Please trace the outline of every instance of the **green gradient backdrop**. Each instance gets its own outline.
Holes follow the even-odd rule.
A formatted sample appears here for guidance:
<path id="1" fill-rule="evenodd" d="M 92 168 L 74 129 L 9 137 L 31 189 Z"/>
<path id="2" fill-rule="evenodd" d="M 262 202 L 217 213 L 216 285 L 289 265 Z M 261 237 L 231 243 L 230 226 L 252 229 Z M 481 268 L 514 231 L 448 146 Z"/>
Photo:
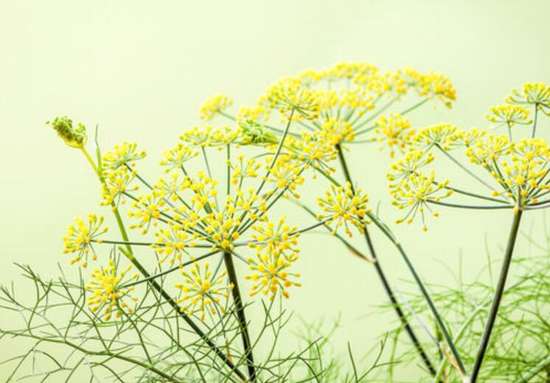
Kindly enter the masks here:
<path id="1" fill-rule="evenodd" d="M 161 150 L 171 146 L 181 131 L 198 121 L 197 108 L 206 97 L 219 91 L 235 96 L 238 102 L 251 102 L 266 85 L 280 77 L 311 67 L 324 67 L 341 60 L 363 60 L 388 70 L 407 65 L 423 70 L 433 69 L 450 75 L 458 91 L 458 100 L 453 110 L 425 108 L 413 117 L 418 124 L 446 120 L 465 126 L 483 126 L 485 111 L 524 81 L 550 81 L 549 23 L 550 1 L 542 1 L 200 1 L 0 1 L 0 120 L 2 131 L 0 158 L 1 173 L 0 224 L 1 251 L 0 281 L 17 279 L 13 262 L 33 264 L 43 275 L 55 275 L 56 263 L 61 260 L 62 234 L 74 216 L 94 209 L 98 200 L 96 181 L 80 156 L 63 146 L 51 131 L 44 128 L 45 120 L 63 113 L 90 124 L 100 123 L 105 147 L 126 139 L 141 143 L 151 155 L 145 171 L 152 176 Z M 386 302 L 376 276 L 369 266 L 343 254 L 334 240 L 325 236 L 306 239 L 301 267 L 305 287 L 295 293 L 288 305 L 306 319 L 343 317 L 335 343 L 336 350 L 343 350 L 349 338 L 357 351 L 373 345 L 388 317 L 374 312 L 373 306 Z M 415 227 L 397 227 L 397 232 L 411 252 L 423 276 L 431 282 L 446 283 L 453 281 L 442 264 L 457 265 L 462 251 L 465 270 L 478 270 L 485 261 L 484 238 L 489 238 L 492 255 L 498 255 L 509 227 L 506 213 L 475 213 L 469 216 L 455 211 L 444 211 L 439 222 L 425 235 Z M 383 175 L 386 157 L 363 145 L 354 151 L 350 166 L 359 179 L 369 180 L 367 189 L 373 201 L 382 200 L 382 207 L 393 220 L 397 216 L 388 206 Z M 383 261 L 393 278 L 409 277 L 391 247 L 381 241 L 377 244 Z M 542 234 L 540 213 L 526 219 L 525 231 L 534 227 L 534 236 Z M 12 350 L 1 349 L 0 360 L 12 355 Z M 522 240 L 524 254 L 532 249 Z"/>

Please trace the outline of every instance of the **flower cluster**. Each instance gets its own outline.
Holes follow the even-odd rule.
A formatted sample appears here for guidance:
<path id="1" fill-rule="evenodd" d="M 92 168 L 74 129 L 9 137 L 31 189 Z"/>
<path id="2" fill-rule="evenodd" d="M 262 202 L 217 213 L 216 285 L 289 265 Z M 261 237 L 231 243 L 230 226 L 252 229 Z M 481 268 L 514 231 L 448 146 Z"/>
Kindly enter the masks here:
<path id="1" fill-rule="evenodd" d="M 411 124 L 409 120 L 398 114 L 391 114 L 387 116 L 381 116 L 377 121 L 377 126 L 375 130 L 377 137 L 376 139 L 389 147 L 390 151 L 390 157 L 395 157 L 395 148 L 402 152 L 411 145 L 412 139 L 415 134 L 415 130 L 411 128 Z"/>
<path id="2" fill-rule="evenodd" d="M 91 256 L 92 260 L 96 260 L 97 256 L 92 243 L 101 243 L 101 239 L 98 238 L 109 230 L 108 228 L 103 226 L 104 218 L 93 214 L 89 214 L 86 221 L 81 218 L 76 218 L 74 223 L 68 227 L 67 232 L 64 238 L 64 253 L 69 254 L 75 254 L 74 258 L 71 259 L 71 264 L 80 263 L 82 267 L 86 267 L 88 263 L 88 257 Z"/>
<path id="3" fill-rule="evenodd" d="M 416 216 L 420 215 L 425 229 L 425 213 L 432 210 L 432 205 L 446 205 L 440 201 L 453 195 L 465 198 L 475 198 L 497 204 L 496 208 L 517 208 L 544 207 L 547 201 L 540 199 L 550 193 L 550 148 L 545 140 L 535 137 L 537 120 L 531 120 L 526 106 L 533 105 L 537 108 L 544 109 L 547 102 L 546 85 L 529 83 L 524 85 L 522 91 L 514 91 L 512 96 L 507 99 L 507 104 L 492 107 L 487 118 L 493 123 L 506 125 L 509 129 L 508 136 L 497 134 L 487 129 L 477 129 L 463 130 L 451 124 L 439 124 L 420 129 L 413 137 L 414 142 L 402 158 L 391 165 L 388 175 L 390 193 L 393 199 L 393 204 L 400 209 L 407 209 L 407 214 L 398 221 L 412 222 Z M 450 160 L 491 192 L 489 196 L 459 188 L 450 187 L 448 180 L 437 180 L 433 169 L 427 172 L 424 168 L 433 163 L 436 155 L 442 155 Z M 510 128 L 515 125 L 532 125 L 531 137 L 514 140 Z M 448 206 L 456 207 L 490 209 L 495 206 L 466 205 L 459 203 L 452 203 Z M 470 163 L 463 164 L 455 154 L 460 148 Z"/>
<path id="4" fill-rule="evenodd" d="M 92 273 L 90 282 L 85 285 L 86 291 L 90 293 L 87 302 L 92 312 L 98 314 L 103 312 L 103 319 L 107 321 L 110 320 L 114 312 L 116 318 L 120 318 L 125 313 L 130 314 L 133 310 L 131 303 L 138 300 L 130 295 L 134 289 L 133 287 L 125 287 L 124 284 L 127 284 L 138 279 L 138 274 L 128 275 L 131 270 L 130 265 L 124 271 L 118 271 L 118 264 L 112 259 L 110 259 L 107 267 L 96 268 Z"/>
<path id="5" fill-rule="evenodd" d="M 198 314 L 203 321 L 207 313 L 215 315 L 218 309 L 222 314 L 225 310 L 227 301 L 232 285 L 226 282 L 227 276 L 225 272 L 221 272 L 216 275 L 210 270 L 209 263 L 206 262 L 202 268 L 199 264 L 194 264 L 189 272 L 182 268 L 181 273 L 183 277 L 183 282 L 176 284 L 176 288 L 181 291 L 182 295 L 177 301 L 181 306 L 181 310 L 189 315 Z"/>
<path id="6" fill-rule="evenodd" d="M 318 218 L 322 221 L 329 220 L 334 226 L 334 232 L 343 226 L 347 234 L 351 237 L 352 233 L 350 226 L 354 226 L 362 232 L 364 229 L 366 215 L 369 211 L 368 206 L 368 196 L 359 189 L 353 188 L 349 182 L 340 187 L 331 184 L 330 189 L 326 191 L 323 197 L 318 198 L 317 202 L 323 213 L 319 214 Z"/>

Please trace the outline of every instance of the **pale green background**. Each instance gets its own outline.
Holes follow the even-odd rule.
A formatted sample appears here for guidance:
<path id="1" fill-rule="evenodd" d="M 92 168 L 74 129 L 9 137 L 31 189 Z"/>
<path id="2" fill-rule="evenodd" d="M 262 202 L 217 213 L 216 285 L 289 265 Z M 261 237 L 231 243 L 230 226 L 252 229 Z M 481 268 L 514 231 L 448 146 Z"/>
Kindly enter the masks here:
<path id="1" fill-rule="evenodd" d="M 198 106 L 208 96 L 221 90 L 243 102 L 251 102 L 272 80 L 311 67 L 326 67 L 340 60 L 366 60 L 387 70 L 409 65 L 421 70 L 435 70 L 448 74 L 458 90 L 458 101 L 452 110 L 428 107 L 413 117 L 418 124 L 447 120 L 466 127 L 483 126 L 485 111 L 524 81 L 550 81 L 549 23 L 550 1 L 188 1 L 0 1 L 0 125 L 3 132 L 0 147 L 0 236 L 1 240 L 0 279 L 5 283 L 17 277 L 13 262 L 31 264 L 44 275 L 54 275 L 62 250 L 61 236 L 73 217 L 97 208 L 96 181 L 78 153 L 67 149 L 43 123 L 54 115 L 67 114 L 92 126 L 99 122 L 105 147 L 124 140 L 140 142 L 151 154 L 145 169 L 154 176 L 160 151 L 171 146 L 180 132 L 198 121 Z M 301 266 L 305 288 L 295 292 L 289 306 L 306 319 L 343 317 L 335 343 L 336 350 L 343 350 L 349 338 L 357 351 L 372 346 L 391 316 L 378 315 L 372 307 L 385 302 L 378 280 L 369 266 L 343 253 L 336 242 L 324 236 L 306 238 Z M 449 283 L 453 280 L 442 264 L 457 266 L 461 250 L 464 255 L 464 268 L 472 275 L 485 263 L 484 238 L 489 238 L 492 255 L 498 255 L 508 229 L 507 212 L 466 213 L 446 210 L 427 235 L 420 232 L 417 226 L 396 228 L 422 274 L 430 282 Z M 397 214 L 388 207 L 383 171 L 388 160 L 373 147 L 361 146 L 355 150 L 351 164 L 352 172 L 360 175 L 373 201 L 383 200 L 382 209 L 393 220 Z M 409 278 L 399 258 L 383 240 L 377 243 L 383 262 L 393 278 Z M 541 237 L 541 214 L 526 219 L 525 232 L 534 226 L 534 235 Z M 10 350 L 0 349 L 0 359 L 12 355 Z M 308 191 L 321 192 L 316 186 L 308 186 Z M 531 251 L 523 239 L 522 251 Z"/>

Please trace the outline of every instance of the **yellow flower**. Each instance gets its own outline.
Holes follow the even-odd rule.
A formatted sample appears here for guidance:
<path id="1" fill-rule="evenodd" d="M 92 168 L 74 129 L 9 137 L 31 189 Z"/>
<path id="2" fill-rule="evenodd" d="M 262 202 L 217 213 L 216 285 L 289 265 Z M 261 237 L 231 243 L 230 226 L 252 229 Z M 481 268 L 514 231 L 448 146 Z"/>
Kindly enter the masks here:
<path id="1" fill-rule="evenodd" d="M 158 182 L 154 185 L 154 189 L 158 194 L 163 196 L 167 200 L 174 202 L 178 201 L 181 197 L 179 195 L 187 186 L 187 180 L 182 177 L 180 173 L 171 173 L 168 178 L 160 178 Z"/>
<path id="2" fill-rule="evenodd" d="M 115 145 L 112 151 L 104 154 L 102 159 L 102 163 L 105 168 L 109 170 L 116 170 L 121 167 L 126 166 L 132 167 L 136 161 L 145 158 L 146 152 L 138 149 L 136 143 L 129 143 L 125 142 L 119 145 Z"/>
<path id="3" fill-rule="evenodd" d="M 194 239 L 180 225 L 174 224 L 170 224 L 168 228 L 164 228 L 155 233 L 156 240 L 152 247 L 161 257 L 161 262 L 165 262 L 169 258 L 169 263 L 172 267 L 176 263 L 181 263 L 184 254 L 187 254 L 187 248 L 194 243 Z"/>
<path id="4" fill-rule="evenodd" d="M 287 137 L 285 144 L 285 148 L 289 150 L 293 157 L 305 164 L 310 164 L 331 173 L 334 169 L 329 166 L 328 163 L 336 159 L 337 153 L 335 146 L 328 139 L 330 138 L 326 135 L 322 135 L 320 131 L 311 132 L 307 131 L 302 133 L 299 137 Z"/>
<path id="5" fill-rule="evenodd" d="M 550 115 L 550 85 L 541 82 L 537 83 L 527 83 L 523 85 L 521 90 L 513 90 L 512 95 L 507 98 L 506 102 L 514 104 L 525 105 L 535 105 L 538 109 L 543 111 L 545 114 Z"/>
<path id="6" fill-rule="evenodd" d="M 389 171 L 387 177 L 390 182 L 390 188 L 398 186 L 399 182 L 412 174 L 417 173 L 420 169 L 433 162 L 434 158 L 432 154 L 428 152 L 417 150 L 412 150 L 407 152 L 404 157 L 392 163 Z"/>
<path id="7" fill-rule="evenodd" d="M 233 100 L 226 96 L 222 94 L 218 94 L 209 98 L 201 105 L 200 110 L 200 119 L 207 121 L 213 119 L 217 114 L 223 112 L 233 104 Z"/>
<path id="8" fill-rule="evenodd" d="M 505 136 L 488 136 L 485 140 L 481 140 L 465 151 L 473 164 L 482 165 L 502 188 L 502 192 L 493 194 L 497 195 L 502 194 L 524 205 L 537 202 L 540 194 L 550 189 L 550 185 L 546 177 L 550 172 L 550 149 L 544 139 L 523 139 L 516 143 L 510 143 Z"/>
<path id="9" fill-rule="evenodd" d="M 345 142 L 349 142 L 353 141 L 355 137 L 355 133 L 352 126 L 349 122 L 339 119 L 334 118 L 330 118 L 324 122 L 321 127 L 320 134 L 323 140 L 328 143 L 332 145 L 336 145 Z"/>
<path id="10" fill-rule="evenodd" d="M 401 182 L 390 189 L 390 193 L 393 199 L 392 204 L 400 209 L 409 209 L 405 216 L 397 221 L 397 223 L 407 222 L 412 223 L 416 216 L 420 214 L 423 231 L 427 230 L 425 213 L 430 211 L 435 218 L 439 214 L 431 209 L 429 202 L 438 202 L 452 194 L 452 190 L 447 190 L 448 181 L 446 180 L 439 183 L 435 182 L 435 175 L 433 171 L 428 175 L 416 172 L 401 180 Z"/>
<path id="11" fill-rule="evenodd" d="M 242 185 L 245 178 L 255 178 L 259 176 L 258 172 L 261 168 L 261 164 L 253 158 L 247 159 L 241 153 L 236 159 L 230 163 L 231 171 L 231 183 L 234 185 Z"/>
<path id="12" fill-rule="evenodd" d="M 300 278 L 300 274 L 287 271 L 297 259 L 297 257 L 288 258 L 280 255 L 278 256 L 273 253 L 268 252 L 266 253 L 259 253 L 254 257 L 248 258 L 248 265 L 250 270 L 250 274 L 246 275 L 245 279 L 252 282 L 252 286 L 250 290 L 250 295 L 254 296 L 260 293 L 267 296 L 273 301 L 279 292 L 287 299 L 289 296 L 288 289 L 291 287 L 299 287 L 302 285 L 295 279 Z"/>
<path id="13" fill-rule="evenodd" d="M 86 284 L 85 288 L 90 294 L 87 300 L 87 303 L 93 313 L 99 314 L 103 311 L 103 319 L 107 321 L 110 320 L 114 312 L 116 318 L 120 318 L 125 312 L 129 314 L 133 312 L 133 308 L 128 304 L 128 300 L 135 302 L 138 300 L 129 296 L 134 289 L 133 287 L 123 287 L 124 284 L 137 280 L 139 275 L 135 274 L 129 278 L 125 278 L 131 269 L 131 265 L 122 272 L 118 272 L 116 263 L 111 258 L 107 267 L 98 268 L 92 272 L 92 278 L 90 282 Z"/>
<path id="14" fill-rule="evenodd" d="M 138 199 L 133 205 L 134 209 L 129 212 L 130 217 L 138 219 L 139 223 L 129 226 L 133 229 L 141 229 L 143 234 L 147 233 L 151 225 L 156 226 L 161 217 L 162 209 L 166 203 L 160 194 L 157 192 L 153 192 Z"/>
<path id="15" fill-rule="evenodd" d="M 445 76 L 441 74 L 433 72 L 423 74 L 411 68 L 406 68 L 401 71 L 401 73 L 409 87 L 413 88 L 421 96 L 430 98 L 434 97 L 442 101 L 446 106 L 450 108 L 456 99 L 456 91 L 450 80 Z"/>
<path id="16" fill-rule="evenodd" d="M 292 197 L 299 199 L 300 195 L 297 190 L 304 182 L 303 172 L 306 165 L 300 162 L 292 160 L 289 156 L 279 156 L 270 173 L 267 179 L 267 181 L 271 183 L 275 186 L 275 190 L 272 192 L 279 192 L 288 191 Z M 272 162 L 269 158 L 265 161 Z"/>
<path id="17" fill-rule="evenodd" d="M 501 124 L 505 124 L 510 127 L 516 125 L 527 125 L 531 123 L 529 119 L 529 111 L 522 106 L 516 105 L 503 104 L 492 107 L 490 110 L 491 114 L 487 115 L 487 120 L 494 123 Z"/>
<path id="18" fill-rule="evenodd" d="M 221 301 L 226 301 L 233 285 L 227 283 L 225 272 L 220 273 L 215 277 L 210 270 L 209 264 L 205 263 L 202 270 L 198 263 L 194 263 L 191 267 L 190 272 L 186 272 L 185 269 L 180 270 L 183 277 L 183 282 L 176 284 L 176 288 L 182 292 L 182 296 L 176 302 L 181 305 L 181 311 L 189 315 L 199 314 L 201 320 L 204 320 L 207 312 L 215 316 L 217 310 L 221 313 L 225 312 L 226 303 Z"/>
<path id="19" fill-rule="evenodd" d="M 368 206 L 368 196 L 363 193 L 361 189 L 357 189 L 353 190 L 349 182 L 342 186 L 338 187 L 332 184 L 329 190 L 325 192 L 324 197 L 318 198 L 317 202 L 324 214 L 319 214 L 318 217 L 321 221 L 329 219 L 335 224 L 334 232 L 344 225 L 346 233 L 350 236 L 352 235 L 349 225 L 356 226 L 360 231 L 364 231 L 365 217 L 369 211 Z"/>
<path id="20" fill-rule="evenodd" d="M 500 135 L 492 135 L 486 134 L 479 137 L 468 146 L 465 153 L 469 160 L 474 164 L 481 165 L 485 167 L 492 167 L 494 161 L 498 160 L 500 157 L 505 155 L 511 151 L 511 143 L 508 137 Z"/>
<path id="21" fill-rule="evenodd" d="M 239 125 L 245 124 L 247 123 L 254 122 L 258 123 L 260 121 L 267 120 L 269 116 L 269 110 L 264 107 L 259 105 L 252 107 L 240 107 L 237 113 L 236 119 Z"/>
<path id="22" fill-rule="evenodd" d="M 88 256 L 91 256 L 93 260 L 98 259 L 92 244 L 101 242 L 102 241 L 98 238 L 109 230 L 105 227 L 103 227 L 104 218 L 93 214 L 89 214 L 86 222 L 81 218 L 76 218 L 73 224 L 68 227 L 67 232 L 64 238 L 64 253 L 69 254 L 76 253 L 76 255 L 71 261 L 71 265 L 80 262 L 82 267 L 87 267 L 88 260 Z"/>
<path id="23" fill-rule="evenodd" d="M 46 123 L 51 126 L 63 140 L 68 146 L 79 149 L 84 147 L 86 143 L 87 139 L 86 127 L 82 123 L 78 123 L 76 127 L 73 124 L 72 120 L 66 116 L 61 117 L 57 117 L 52 121 Z"/>
<path id="24" fill-rule="evenodd" d="M 284 216 L 277 224 L 270 221 L 257 223 L 253 227 L 255 234 L 252 235 L 253 241 L 248 245 L 259 253 L 264 253 L 272 254 L 277 257 L 282 256 L 288 259 L 292 259 L 298 255 L 299 251 L 297 247 L 299 234 L 296 227 L 292 227 L 286 224 Z"/>
<path id="25" fill-rule="evenodd" d="M 411 128 L 411 124 L 409 120 L 399 114 L 392 113 L 388 116 L 382 116 L 377 120 L 375 132 L 377 136 L 377 140 L 384 143 L 389 146 L 391 159 L 395 156 L 395 148 L 399 149 L 402 152 L 410 145 L 415 134 L 415 130 Z"/>
<path id="26" fill-rule="evenodd" d="M 202 222 L 205 226 L 204 230 L 208 235 L 209 239 L 214 242 L 214 247 L 224 251 L 230 252 L 234 247 L 234 243 L 240 236 L 237 230 L 240 225 L 240 220 L 232 215 L 227 215 L 222 212 L 217 212 L 215 213 L 211 213 L 202 218 Z"/>
<path id="27" fill-rule="evenodd" d="M 438 146 L 445 150 L 450 150 L 458 138 L 456 133 L 459 131 L 457 127 L 451 124 L 445 123 L 440 123 L 420 129 L 415 137 L 415 142 L 422 148 L 430 148 L 434 146 Z"/>
<path id="28" fill-rule="evenodd" d="M 160 164 L 166 167 L 165 171 L 168 172 L 175 169 L 177 170 L 181 170 L 185 163 L 196 156 L 197 152 L 188 145 L 178 143 L 175 147 L 169 150 L 165 151 L 163 155 L 163 159 Z"/>
<path id="29" fill-rule="evenodd" d="M 282 79 L 270 87 L 260 101 L 260 105 L 264 106 L 269 109 L 278 109 L 281 114 L 288 120 L 291 112 L 295 110 L 294 118 L 298 119 L 303 118 L 310 120 L 318 118 L 320 108 L 319 103 L 318 96 L 316 92 L 303 86 L 301 82 L 298 78 L 289 77 Z"/>
<path id="30" fill-rule="evenodd" d="M 481 140 L 488 134 L 487 130 L 477 129 L 479 128 L 474 128 L 466 131 L 462 130 L 457 131 L 453 139 L 457 144 L 461 144 L 468 147 L 474 144 L 479 140 Z"/>
<path id="31" fill-rule="evenodd" d="M 135 178 L 135 173 L 124 167 L 120 167 L 117 169 L 104 173 L 104 182 L 102 185 L 102 205 L 109 205 L 113 203 L 117 205 L 124 202 L 125 193 L 134 192 L 138 190 L 138 185 L 131 185 Z"/>
<path id="32" fill-rule="evenodd" d="M 196 126 L 183 133 L 180 137 L 181 140 L 187 144 L 202 147 L 219 147 L 227 145 L 235 141 L 239 135 L 239 130 L 227 126 L 219 128 L 216 128 L 210 125 L 205 126 Z"/>

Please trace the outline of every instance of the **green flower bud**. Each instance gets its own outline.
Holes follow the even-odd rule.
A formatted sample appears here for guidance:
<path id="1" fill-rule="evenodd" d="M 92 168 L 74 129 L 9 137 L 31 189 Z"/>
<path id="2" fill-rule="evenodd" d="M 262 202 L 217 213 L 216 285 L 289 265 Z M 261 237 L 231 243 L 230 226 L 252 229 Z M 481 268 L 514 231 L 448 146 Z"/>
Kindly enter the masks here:
<path id="1" fill-rule="evenodd" d="M 48 121 L 47 124 L 52 127 L 68 146 L 79 149 L 83 147 L 87 140 L 87 135 L 86 128 L 84 124 L 80 123 L 75 127 L 73 125 L 73 121 L 66 116 L 61 117 L 57 117 L 52 121 Z"/>

